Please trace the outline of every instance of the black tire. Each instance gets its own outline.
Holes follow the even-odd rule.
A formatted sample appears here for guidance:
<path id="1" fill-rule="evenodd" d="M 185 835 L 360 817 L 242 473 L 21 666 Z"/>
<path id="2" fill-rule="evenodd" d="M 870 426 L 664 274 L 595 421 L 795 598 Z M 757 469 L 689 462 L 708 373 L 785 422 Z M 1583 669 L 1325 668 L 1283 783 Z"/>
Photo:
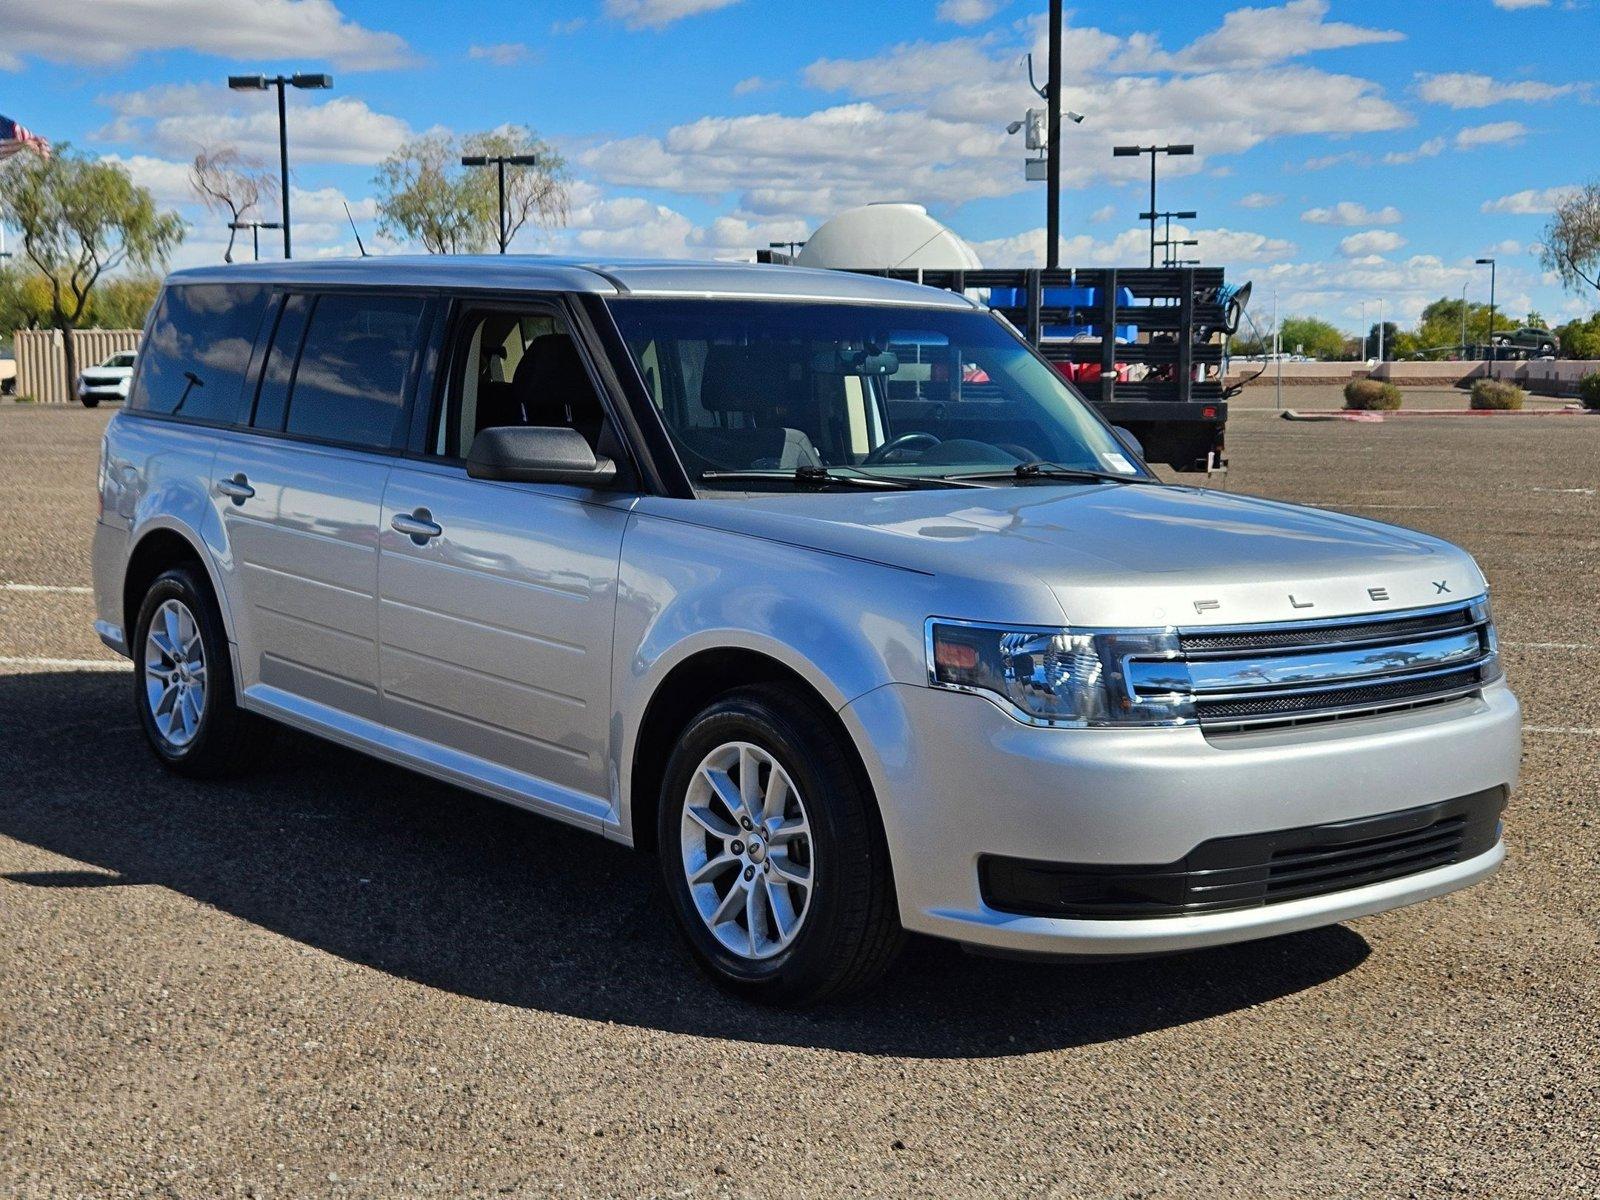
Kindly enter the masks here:
<path id="1" fill-rule="evenodd" d="M 696 961 L 717 984 L 751 1001 L 801 1008 L 868 988 L 886 973 L 903 943 L 889 858 L 873 796 L 842 736 L 809 699 L 787 686 L 769 684 L 740 688 L 717 699 L 689 723 L 667 765 L 658 812 L 658 846 L 663 879 L 673 914 Z M 708 754 L 732 742 L 751 743 L 773 757 L 786 771 L 803 799 L 811 833 L 808 849 L 813 882 L 808 908 L 793 941 L 773 957 L 757 960 L 733 953 L 712 933 L 695 904 L 683 863 L 683 813 L 692 780 Z"/>
<path id="2" fill-rule="evenodd" d="M 100 398 L 96 396 L 82 396 L 80 398 L 84 407 L 92 409 L 98 407 L 100 402 Z"/>
<path id="3" fill-rule="evenodd" d="M 141 726 L 156 757 L 169 769 L 186 777 L 209 778 L 242 772 L 256 765 L 270 737 L 271 725 L 237 707 L 229 648 L 222 620 L 208 584 L 194 567 L 182 566 L 167 570 L 152 582 L 141 601 L 130 647 L 135 664 L 133 695 Z M 160 730 L 147 692 L 146 651 L 150 627 L 158 610 L 167 600 L 178 600 L 192 613 L 200 635 L 205 664 L 205 698 L 193 736 L 181 745 L 174 745 Z"/>

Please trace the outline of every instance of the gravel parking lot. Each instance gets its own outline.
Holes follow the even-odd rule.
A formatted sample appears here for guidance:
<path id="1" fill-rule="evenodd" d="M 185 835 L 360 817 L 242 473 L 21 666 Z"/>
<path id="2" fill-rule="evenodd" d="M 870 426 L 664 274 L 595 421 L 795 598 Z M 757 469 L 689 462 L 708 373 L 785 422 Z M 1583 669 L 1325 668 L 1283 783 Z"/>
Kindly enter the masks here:
<path id="1" fill-rule="evenodd" d="M 0 405 L 0 864 L 0 1196 L 738 1195 L 1373 1196 L 1600 1196 L 1600 687 L 1600 417 L 1414 418 L 1375 424 L 1291 424 L 1262 411 L 1241 412 L 1230 431 L 1231 489 L 1326 506 L 1439 534 L 1469 547 L 1491 576 L 1506 661 L 1528 721 L 1523 781 L 1508 816 L 1509 865 L 1486 885 L 1423 906 L 1277 940 L 1158 960 L 1070 966 L 995 962 L 922 941 L 880 992 L 803 1016 L 749 1009 L 712 991 L 677 948 L 647 860 L 593 838 L 289 733 L 266 772 L 235 783 L 197 785 L 162 774 L 142 744 L 129 702 L 131 678 L 90 632 L 89 562 L 97 440 L 109 413 Z M 1293 405 L 1335 407 L 1323 388 Z"/>

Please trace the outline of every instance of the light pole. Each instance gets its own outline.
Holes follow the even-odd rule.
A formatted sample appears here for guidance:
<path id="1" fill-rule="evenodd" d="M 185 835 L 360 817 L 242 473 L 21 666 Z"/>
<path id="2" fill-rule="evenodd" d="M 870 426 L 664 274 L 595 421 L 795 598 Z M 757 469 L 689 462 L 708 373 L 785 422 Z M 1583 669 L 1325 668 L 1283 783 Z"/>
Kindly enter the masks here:
<path id="1" fill-rule="evenodd" d="M 251 91 L 263 91 L 276 86 L 280 150 L 281 223 L 285 260 L 291 257 L 289 173 L 286 128 L 286 86 L 302 89 L 328 89 L 332 87 L 332 75 L 297 73 L 289 76 L 235 75 L 227 77 L 230 90 Z"/>
<path id="2" fill-rule="evenodd" d="M 1140 220 L 1150 219 L 1150 266 L 1156 266 L 1156 154 L 1168 154 L 1179 156 L 1194 154 L 1194 147 L 1190 145 L 1173 145 L 1169 146 L 1113 146 L 1110 153 L 1112 158 L 1137 158 L 1142 154 L 1150 155 L 1150 211 L 1138 214 Z"/>
<path id="3" fill-rule="evenodd" d="M 1491 269 L 1491 283 L 1489 313 L 1488 353 L 1490 362 L 1497 358 L 1494 338 L 1496 307 L 1495 301 L 1496 259 L 1492 257 L 1481 257 L 1475 260 L 1477 265 L 1489 265 Z"/>
<path id="4" fill-rule="evenodd" d="M 461 165 L 471 167 L 496 165 L 497 171 L 499 254 L 506 255 L 509 236 L 506 217 L 505 182 L 507 165 L 518 166 L 533 166 L 538 164 L 538 156 L 531 154 L 515 154 L 511 155 L 468 155 L 461 158 Z"/>
<path id="5" fill-rule="evenodd" d="M 792 241 L 769 241 L 769 249 L 774 250 L 786 249 L 791 260 L 798 254 L 798 250 L 806 246 L 806 241 L 802 240 Z"/>
<path id="6" fill-rule="evenodd" d="M 255 262 L 259 260 L 259 230 L 264 229 L 279 229 L 283 227 L 280 222 L 244 221 L 230 222 L 228 228 L 233 231 L 240 231 L 248 229 L 252 232 L 253 252 Z"/>
<path id="7" fill-rule="evenodd" d="M 1467 289 L 1468 285 L 1464 282 L 1462 292 L 1461 323 L 1461 337 L 1460 354 L 1462 359 L 1466 359 L 1467 347 Z"/>
<path id="8" fill-rule="evenodd" d="M 1199 245 L 1197 238 L 1174 242 L 1171 237 L 1171 223 L 1173 219 L 1190 220 L 1197 218 L 1197 212 L 1190 210 L 1153 213 L 1154 217 L 1164 219 L 1164 240 L 1154 243 L 1164 247 L 1164 266 L 1175 265 L 1174 261 L 1175 256 L 1170 247 L 1181 245 Z M 1139 214 L 1139 220 L 1152 220 L 1152 212 L 1143 212 Z"/>
<path id="9" fill-rule="evenodd" d="M 1378 307 L 1378 321 L 1377 325 L 1378 335 L 1377 357 L 1380 367 L 1384 361 L 1385 341 L 1384 312 L 1384 300 L 1381 296 L 1377 301 Z"/>

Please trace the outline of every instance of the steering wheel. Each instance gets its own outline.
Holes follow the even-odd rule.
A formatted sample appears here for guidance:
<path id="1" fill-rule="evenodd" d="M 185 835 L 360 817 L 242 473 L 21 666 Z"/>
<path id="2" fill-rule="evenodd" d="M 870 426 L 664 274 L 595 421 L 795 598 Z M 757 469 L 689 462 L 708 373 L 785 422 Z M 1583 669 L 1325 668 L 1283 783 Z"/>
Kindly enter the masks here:
<path id="1" fill-rule="evenodd" d="M 925 451 L 940 444 L 941 439 L 930 433 L 919 431 L 912 431 L 894 438 L 871 451 L 862 461 L 862 465 L 876 465 L 889 462 L 892 455 L 919 448 Z"/>

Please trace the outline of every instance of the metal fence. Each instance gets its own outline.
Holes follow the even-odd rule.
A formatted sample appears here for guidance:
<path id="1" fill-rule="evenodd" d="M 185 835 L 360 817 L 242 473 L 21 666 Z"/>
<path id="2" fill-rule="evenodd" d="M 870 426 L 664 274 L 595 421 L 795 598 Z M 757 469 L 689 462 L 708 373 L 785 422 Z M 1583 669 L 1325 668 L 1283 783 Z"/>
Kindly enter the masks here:
<path id="1" fill-rule="evenodd" d="M 67 381 L 65 374 L 65 349 L 60 330 L 19 330 L 13 335 L 17 367 L 16 394 L 45 404 L 61 404 L 76 401 L 76 381 Z M 141 337 L 141 330 L 86 329 L 73 332 L 78 370 L 97 365 L 114 353 L 136 349 Z"/>

